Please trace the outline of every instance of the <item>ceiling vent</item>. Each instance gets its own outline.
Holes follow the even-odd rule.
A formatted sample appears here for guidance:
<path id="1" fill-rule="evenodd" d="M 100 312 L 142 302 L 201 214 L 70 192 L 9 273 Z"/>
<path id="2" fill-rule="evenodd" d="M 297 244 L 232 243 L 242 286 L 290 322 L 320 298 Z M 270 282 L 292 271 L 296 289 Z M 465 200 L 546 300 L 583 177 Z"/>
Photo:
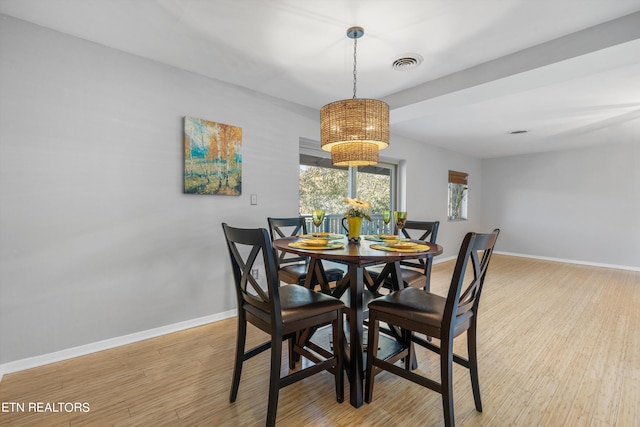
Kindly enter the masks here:
<path id="1" fill-rule="evenodd" d="M 415 68 L 423 62 L 423 58 L 417 54 L 406 54 L 393 61 L 392 67 L 397 70 L 407 70 Z"/>

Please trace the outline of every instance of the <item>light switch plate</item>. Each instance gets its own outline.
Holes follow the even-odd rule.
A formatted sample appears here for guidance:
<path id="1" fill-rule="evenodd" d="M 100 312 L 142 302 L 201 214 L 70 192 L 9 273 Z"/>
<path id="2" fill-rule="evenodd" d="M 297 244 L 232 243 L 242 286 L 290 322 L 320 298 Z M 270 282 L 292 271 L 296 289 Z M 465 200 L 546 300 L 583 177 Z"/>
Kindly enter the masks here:
<path id="1" fill-rule="evenodd" d="M 250 197 L 250 204 L 253 205 L 257 205 L 257 194 L 251 194 Z"/>

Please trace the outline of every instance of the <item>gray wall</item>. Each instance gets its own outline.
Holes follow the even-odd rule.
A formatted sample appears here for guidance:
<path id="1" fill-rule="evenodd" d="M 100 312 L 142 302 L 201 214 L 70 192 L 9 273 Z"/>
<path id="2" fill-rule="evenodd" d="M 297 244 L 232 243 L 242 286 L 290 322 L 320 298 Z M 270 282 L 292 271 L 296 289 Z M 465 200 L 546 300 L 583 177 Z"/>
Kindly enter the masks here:
<path id="1" fill-rule="evenodd" d="M 469 231 L 483 231 L 481 217 L 481 206 L 483 190 L 481 164 L 480 159 L 472 159 L 466 156 L 439 148 L 399 137 L 394 137 L 392 146 L 388 150 L 394 149 L 393 153 L 397 158 L 406 159 L 406 208 L 409 218 L 420 220 L 440 220 L 440 225 L 438 235 L 438 243 L 443 246 L 445 252 L 440 256 L 436 258 L 437 262 L 457 255 L 463 237 Z M 468 173 L 469 188 L 468 195 L 468 221 L 447 221 L 448 197 L 448 170 L 454 170 Z"/>
<path id="2" fill-rule="evenodd" d="M 640 119 L 578 136 L 596 145 L 587 148 L 484 160 L 482 164 L 483 188 L 482 216 L 487 227 L 499 226 L 503 230 L 496 249 L 505 252 L 640 269 Z"/>
<path id="3" fill-rule="evenodd" d="M 301 135 L 317 139 L 317 112 L 268 98 L 196 75 L 5 17 L 0 17 L 0 260 L 0 363 L 33 356 L 233 309 L 236 303 L 229 282 L 228 259 L 220 224 L 224 221 L 238 225 L 265 226 L 269 214 L 297 214 L 298 140 Z M 240 126 L 243 130 L 243 191 L 240 197 L 182 195 L 183 117 L 188 115 Z M 258 193 L 259 206 L 250 206 L 249 194 Z"/>
<path id="4" fill-rule="evenodd" d="M 243 227 L 266 226 L 266 216 L 298 215 L 298 150 L 300 138 L 319 140 L 318 111 L 295 105 L 0 15 L 0 375 L 4 364 L 229 311 L 235 308 L 229 264 L 220 225 L 223 221 Z M 406 160 L 407 205 L 411 218 L 435 218 L 446 222 L 446 171 L 451 168 L 471 173 L 470 222 L 443 224 L 441 235 L 446 257 L 455 255 L 463 232 L 479 224 L 480 161 L 393 136 L 392 145 L 383 155 Z M 182 195 L 183 117 L 187 115 L 230 124 L 243 128 L 243 194 L 239 197 Z M 249 194 L 258 194 L 258 206 L 250 206 Z"/>

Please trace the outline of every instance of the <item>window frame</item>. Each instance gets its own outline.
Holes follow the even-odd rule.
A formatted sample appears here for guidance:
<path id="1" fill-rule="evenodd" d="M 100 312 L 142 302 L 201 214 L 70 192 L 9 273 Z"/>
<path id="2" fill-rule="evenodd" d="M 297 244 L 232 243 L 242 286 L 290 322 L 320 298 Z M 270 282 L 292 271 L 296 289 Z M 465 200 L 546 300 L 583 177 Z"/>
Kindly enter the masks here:
<path id="1" fill-rule="evenodd" d="M 383 168 L 389 170 L 390 180 L 390 203 L 389 210 L 394 211 L 398 205 L 398 200 L 400 180 L 398 178 L 400 161 L 385 158 L 380 160 L 376 166 L 347 167 L 338 167 L 330 165 L 331 153 L 320 149 L 320 142 L 316 142 L 302 138 L 300 138 L 299 157 L 299 166 L 303 165 L 321 167 L 326 167 L 343 170 L 348 169 L 348 198 L 357 198 L 357 172 L 371 172 L 367 169 L 374 168 Z M 311 165 L 300 161 L 300 156 L 307 156 L 325 160 L 328 160 L 328 165 L 318 164 Z"/>
<path id="2" fill-rule="evenodd" d="M 468 220 L 468 189 L 469 191 L 468 180 L 469 174 L 465 172 L 461 172 L 452 170 L 448 170 L 448 194 L 447 217 L 448 221 L 463 221 Z M 459 217 L 453 214 L 452 186 L 458 186 L 462 192 L 458 207 Z"/>

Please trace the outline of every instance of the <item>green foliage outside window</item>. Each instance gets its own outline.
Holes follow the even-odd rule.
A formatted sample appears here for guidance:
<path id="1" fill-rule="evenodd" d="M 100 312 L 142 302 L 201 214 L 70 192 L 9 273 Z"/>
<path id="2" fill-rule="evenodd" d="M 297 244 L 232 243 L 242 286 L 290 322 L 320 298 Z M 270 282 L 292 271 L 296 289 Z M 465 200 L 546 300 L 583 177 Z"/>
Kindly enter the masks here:
<path id="1" fill-rule="evenodd" d="M 389 175 L 383 175 L 370 173 L 358 172 L 357 198 L 368 201 L 371 205 L 374 214 L 390 209 L 390 192 L 391 188 Z"/>
<path id="2" fill-rule="evenodd" d="M 327 214 L 338 213 L 344 209 L 344 204 L 341 200 L 348 195 L 348 172 L 345 170 L 308 166 L 300 166 L 299 205 L 300 215 L 310 215 L 313 209 L 325 209 Z"/>
<path id="3" fill-rule="evenodd" d="M 342 198 L 348 197 L 348 170 L 300 165 L 300 183 L 299 206 L 301 215 L 310 215 L 313 209 L 325 209 L 327 214 L 343 214 L 346 208 Z M 386 209 L 390 209 L 390 176 L 378 174 L 359 172 L 357 176 L 357 198 L 370 202 L 373 214 L 380 213 Z"/>
<path id="4" fill-rule="evenodd" d="M 448 216 L 450 220 L 459 220 L 466 219 L 466 209 L 463 209 L 464 207 L 463 203 L 465 199 L 468 188 L 466 185 L 453 183 L 448 184 L 449 195 L 449 199 Z"/>

